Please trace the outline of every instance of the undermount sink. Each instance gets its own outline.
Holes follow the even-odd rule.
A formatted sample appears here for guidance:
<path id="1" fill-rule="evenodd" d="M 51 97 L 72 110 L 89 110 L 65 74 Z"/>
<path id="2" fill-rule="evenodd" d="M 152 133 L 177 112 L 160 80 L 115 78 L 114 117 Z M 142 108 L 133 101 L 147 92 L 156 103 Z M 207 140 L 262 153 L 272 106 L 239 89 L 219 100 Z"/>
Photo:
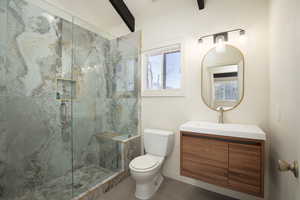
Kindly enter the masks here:
<path id="1" fill-rule="evenodd" d="M 208 134 L 224 136 L 235 137 L 253 139 L 262 140 L 266 140 L 266 135 L 262 129 L 255 125 L 230 124 L 221 124 L 209 122 L 197 121 L 190 121 L 180 126 L 180 131 L 184 131 L 197 133 Z"/>

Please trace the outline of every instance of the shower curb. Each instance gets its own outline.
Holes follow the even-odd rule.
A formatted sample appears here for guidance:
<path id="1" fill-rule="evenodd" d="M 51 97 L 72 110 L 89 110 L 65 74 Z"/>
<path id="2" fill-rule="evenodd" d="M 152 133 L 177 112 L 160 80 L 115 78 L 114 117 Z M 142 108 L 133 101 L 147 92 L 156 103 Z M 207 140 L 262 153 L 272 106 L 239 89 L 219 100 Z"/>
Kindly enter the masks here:
<path id="1" fill-rule="evenodd" d="M 77 197 L 73 198 L 73 200 L 95 200 L 99 198 L 106 193 L 116 186 L 126 178 L 130 176 L 129 170 L 125 170 L 127 171 L 120 172 L 107 179 L 90 189 L 84 193 Z"/>
<path id="2" fill-rule="evenodd" d="M 122 146 L 123 152 L 123 170 L 120 172 L 116 172 L 115 174 L 101 182 L 95 186 L 85 192 L 74 198 L 71 200 L 96 200 L 102 196 L 116 186 L 126 178 L 130 176 L 129 164 L 131 160 L 132 160 L 136 157 L 140 156 L 142 152 L 141 149 L 141 136 L 139 135 L 131 138 L 127 140 L 123 141 L 123 148 Z"/>

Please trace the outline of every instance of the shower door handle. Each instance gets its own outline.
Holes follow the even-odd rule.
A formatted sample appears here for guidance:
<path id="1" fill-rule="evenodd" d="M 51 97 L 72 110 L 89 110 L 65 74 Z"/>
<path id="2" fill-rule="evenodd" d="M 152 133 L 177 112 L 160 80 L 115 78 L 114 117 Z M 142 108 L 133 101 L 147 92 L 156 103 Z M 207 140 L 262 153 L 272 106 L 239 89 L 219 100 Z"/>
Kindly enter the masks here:
<path id="1" fill-rule="evenodd" d="M 65 102 L 63 101 L 61 102 L 60 113 L 61 123 L 64 127 L 66 126 L 68 121 L 67 112 L 67 106 Z"/>

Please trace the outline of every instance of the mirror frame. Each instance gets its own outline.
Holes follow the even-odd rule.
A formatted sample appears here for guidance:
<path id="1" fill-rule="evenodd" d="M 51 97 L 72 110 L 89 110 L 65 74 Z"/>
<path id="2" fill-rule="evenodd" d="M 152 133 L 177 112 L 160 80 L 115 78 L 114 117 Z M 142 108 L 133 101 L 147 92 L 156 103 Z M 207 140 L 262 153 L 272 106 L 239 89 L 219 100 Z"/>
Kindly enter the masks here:
<path id="1" fill-rule="evenodd" d="M 227 110 L 222 111 L 225 112 L 230 111 L 232 110 L 239 106 L 242 102 L 244 98 L 245 90 L 245 57 L 242 51 L 238 48 L 234 46 L 229 44 L 225 44 L 225 46 L 228 46 L 234 48 L 238 51 L 239 51 L 242 57 L 243 65 L 243 79 L 242 83 L 243 83 L 242 95 L 239 101 L 236 105 L 231 108 Z M 204 60 L 209 53 L 210 52 L 218 47 L 216 47 L 216 46 L 214 47 L 209 49 L 204 55 L 201 62 L 201 94 L 202 100 L 206 106 L 212 110 L 219 112 L 221 111 L 209 106 L 207 102 L 205 100 L 203 93 L 204 89 L 203 91 L 204 86 L 203 82 L 204 66 Z"/>

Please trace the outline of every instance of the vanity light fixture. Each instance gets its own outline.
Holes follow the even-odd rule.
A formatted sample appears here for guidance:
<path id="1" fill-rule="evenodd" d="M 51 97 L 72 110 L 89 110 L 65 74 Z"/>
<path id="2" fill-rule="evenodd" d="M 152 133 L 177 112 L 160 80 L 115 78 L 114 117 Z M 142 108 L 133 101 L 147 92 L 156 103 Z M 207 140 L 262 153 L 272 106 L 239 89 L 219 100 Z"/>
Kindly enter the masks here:
<path id="1" fill-rule="evenodd" d="M 222 39 L 219 39 L 217 43 L 216 50 L 218 52 L 224 52 L 226 48 L 225 43 Z"/>
<path id="2" fill-rule="evenodd" d="M 197 0 L 198 6 L 200 11 L 201 10 L 205 8 L 205 0 Z"/>
<path id="3" fill-rule="evenodd" d="M 225 46 L 225 42 L 229 41 L 228 40 L 228 33 L 226 32 L 222 32 L 224 33 L 219 33 L 214 35 L 214 43 L 217 44 L 216 49 L 217 52 L 224 52 L 226 47 Z"/>
<path id="4" fill-rule="evenodd" d="M 239 32 L 240 37 L 239 39 L 241 43 L 244 43 L 246 39 L 246 31 L 243 29 L 234 29 L 232 30 L 231 30 L 223 32 L 207 35 L 200 37 L 198 40 L 199 43 L 203 43 L 204 39 L 209 37 L 213 37 L 214 43 L 219 45 L 220 44 L 224 45 L 224 43 L 228 41 L 228 34 L 232 32 Z"/>

